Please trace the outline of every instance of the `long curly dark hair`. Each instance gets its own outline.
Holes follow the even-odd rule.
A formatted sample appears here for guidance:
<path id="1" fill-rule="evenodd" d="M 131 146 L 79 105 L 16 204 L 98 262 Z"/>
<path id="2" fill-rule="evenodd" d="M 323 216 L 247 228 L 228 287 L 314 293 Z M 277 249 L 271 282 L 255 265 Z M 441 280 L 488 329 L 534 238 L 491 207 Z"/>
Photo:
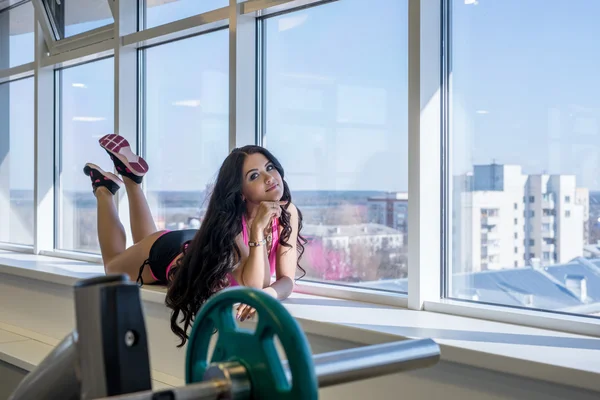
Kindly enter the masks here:
<path id="1" fill-rule="evenodd" d="M 172 310 L 171 321 L 171 330 L 182 340 L 178 347 L 182 347 L 188 339 L 187 331 L 192 326 L 196 314 L 209 297 L 229 285 L 227 274 L 232 272 L 234 266 L 242 256 L 235 239 L 242 232 L 242 219 L 246 211 L 246 205 L 242 198 L 243 166 L 246 157 L 251 154 L 260 153 L 270 161 L 282 177 L 284 190 L 281 201 L 289 202 L 283 208 L 279 221 L 282 229 L 278 244 L 289 248 L 293 247 L 288 243 L 292 230 L 290 223 L 291 214 L 287 210 L 292 200 L 290 190 L 284 178 L 284 170 L 278 160 L 265 148 L 253 145 L 234 149 L 225 160 L 220 168 L 207 209 L 206 214 L 199 230 L 193 239 L 183 246 L 183 255 L 172 270 L 165 303 Z M 299 234 L 302 228 L 302 213 L 298 210 L 299 221 L 297 247 L 298 259 L 297 264 L 304 277 L 305 271 L 299 264 L 307 240 Z"/>

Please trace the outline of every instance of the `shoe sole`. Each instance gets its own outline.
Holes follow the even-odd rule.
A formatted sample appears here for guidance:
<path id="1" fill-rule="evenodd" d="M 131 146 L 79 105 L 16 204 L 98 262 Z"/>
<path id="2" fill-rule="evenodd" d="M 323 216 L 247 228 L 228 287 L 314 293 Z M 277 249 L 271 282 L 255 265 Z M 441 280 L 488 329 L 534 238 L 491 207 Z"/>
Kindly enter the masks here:
<path id="1" fill-rule="evenodd" d="M 109 172 L 107 172 L 102 169 L 98 166 L 92 163 L 86 163 L 84 169 L 83 169 L 85 176 L 86 174 L 89 178 L 90 176 L 90 172 L 91 168 L 96 170 L 119 186 L 119 188 L 122 187 L 124 183 L 115 175 Z"/>
<path id="2" fill-rule="evenodd" d="M 104 136 L 99 140 L 100 146 L 120 160 L 130 171 L 134 175 L 142 177 L 147 173 L 149 167 L 145 160 L 141 157 L 137 156 L 131 149 L 130 145 L 126 139 L 120 135 L 110 134 Z"/>

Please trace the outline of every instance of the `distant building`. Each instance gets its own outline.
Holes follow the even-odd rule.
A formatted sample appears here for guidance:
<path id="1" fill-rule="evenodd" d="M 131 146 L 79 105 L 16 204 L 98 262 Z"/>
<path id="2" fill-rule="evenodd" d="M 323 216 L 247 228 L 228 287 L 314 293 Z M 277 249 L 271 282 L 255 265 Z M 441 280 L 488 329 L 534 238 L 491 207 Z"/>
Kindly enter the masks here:
<path id="1" fill-rule="evenodd" d="M 375 252 L 384 248 L 397 249 L 402 248 L 403 238 L 403 234 L 396 230 L 383 225 L 370 223 L 368 224 L 338 225 L 334 226 L 330 225 L 306 225 L 302 231 L 303 236 L 311 240 L 318 240 L 322 242 L 324 248 L 339 250 L 345 252 L 349 252 L 352 245 L 358 245 L 371 252 Z"/>
<path id="2" fill-rule="evenodd" d="M 403 234 L 403 245 L 407 246 L 408 230 L 407 224 L 408 218 L 408 193 L 404 192 L 390 193 L 385 196 L 368 197 L 368 218 L 370 222 L 387 226 Z"/>
<path id="3" fill-rule="evenodd" d="M 577 188 L 575 196 L 575 203 L 581 205 L 583 208 L 583 241 L 584 245 L 588 245 L 590 242 L 590 227 L 589 223 L 590 215 L 590 200 L 589 189 L 585 188 Z"/>
<path id="4" fill-rule="evenodd" d="M 454 181 L 453 214 L 453 258 L 454 273 L 513 268 L 531 264 L 538 261 L 543 265 L 567 262 L 583 254 L 589 209 L 585 205 L 589 196 L 586 190 L 577 188 L 574 175 L 523 175 L 520 166 L 492 164 L 475 166 L 472 174 L 456 177 Z"/>
<path id="5" fill-rule="evenodd" d="M 366 281 L 380 279 L 393 279 L 406 276 L 407 270 L 406 256 L 403 251 L 403 234 L 395 229 L 379 224 L 367 223 L 369 224 L 335 225 L 326 225 L 308 224 L 303 228 L 302 234 L 310 242 L 307 246 L 303 264 L 312 278 L 339 281 Z"/>

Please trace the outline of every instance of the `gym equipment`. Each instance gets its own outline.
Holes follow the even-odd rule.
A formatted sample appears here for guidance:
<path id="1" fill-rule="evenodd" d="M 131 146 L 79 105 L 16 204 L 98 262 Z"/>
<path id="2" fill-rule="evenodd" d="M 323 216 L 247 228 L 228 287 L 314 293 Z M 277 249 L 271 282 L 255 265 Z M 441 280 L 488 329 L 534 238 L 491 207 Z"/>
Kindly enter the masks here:
<path id="1" fill-rule="evenodd" d="M 210 362 L 222 362 L 238 360 L 245 366 L 252 382 L 252 391 L 254 398 L 266 398 L 270 396 L 281 400 L 317 398 L 318 386 L 312 361 L 312 354 L 303 332 L 297 323 L 279 301 L 259 291 L 246 288 L 237 288 L 223 291 L 207 302 L 200 312 L 191 332 L 186 361 L 186 383 L 202 382 L 208 367 L 207 359 L 210 341 L 214 327 L 220 333 Z M 259 319 L 254 333 L 239 329 L 233 317 L 232 308 L 236 303 L 248 304 L 255 309 Z M 294 354 L 289 360 L 289 372 L 293 378 L 289 385 L 274 340 L 276 334 L 287 354 Z"/>
<path id="2" fill-rule="evenodd" d="M 150 367 L 146 334 L 138 286 L 123 275 L 111 275 L 79 281 L 75 286 L 76 329 L 61 342 L 38 367 L 28 374 L 9 399 L 68 400 L 108 399 L 119 400 L 196 400 L 235 399 L 318 399 L 319 388 L 410 370 L 432 366 L 438 362 L 441 353 L 438 346 L 432 339 L 408 340 L 316 355 L 312 356 L 307 340 L 298 324 L 281 303 L 259 290 L 241 287 L 227 289 L 212 297 L 198 313 L 188 343 L 186 362 L 186 386 L 152 392 L 151 388 Z M 238 303 L 248 304 L 257 310 L 258 321 L 255 332 L 237 326 L 231 307 Z M 277 351 L 275 336 L 279 340 L 289 359 L 282 362 Z M 211 338 L 216 328 L 218 336 L 212 355 L 208 360 Z"/>

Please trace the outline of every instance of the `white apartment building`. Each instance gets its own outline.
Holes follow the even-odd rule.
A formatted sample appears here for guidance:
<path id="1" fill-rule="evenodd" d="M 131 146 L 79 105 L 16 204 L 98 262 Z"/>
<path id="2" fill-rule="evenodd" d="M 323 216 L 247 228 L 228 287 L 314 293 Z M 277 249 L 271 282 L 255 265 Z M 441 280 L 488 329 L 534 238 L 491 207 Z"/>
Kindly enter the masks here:
<path id="1" fill-rule="evenodd" d="M 583 255 L 585 228 L 587 221 L 585 214 L 588 195 L 586 190 L 576 188 L 575 177 L 570 175 L 524 175 L 520 166 L 491 164 L 474 167 L 474 173 L 456 178 L 453 199 L 453 234 L 452 259 L 454 272 L 469 272 L 519 267 L 539 261 L 542 265 L 567 262 L 576 257 Z"/>
<path id="2" fill-rule="evenodd" d="M 590 216 L 590 212 L 589 189 L 585 188 L 576 188 L 575 203 L 581 205 L 583 208 L 583 219 L 584 223 L 583 230 L 583 239 L 584 245 L 590 244 L 590 226 L 589 222 Z"/>

